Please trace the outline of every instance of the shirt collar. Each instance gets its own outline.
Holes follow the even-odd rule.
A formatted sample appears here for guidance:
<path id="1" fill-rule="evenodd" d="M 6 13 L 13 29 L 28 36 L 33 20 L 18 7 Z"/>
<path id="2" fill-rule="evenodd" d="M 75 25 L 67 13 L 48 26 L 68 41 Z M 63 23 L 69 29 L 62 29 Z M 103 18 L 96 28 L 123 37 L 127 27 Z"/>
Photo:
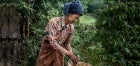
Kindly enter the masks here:
<path id="1" fill-rule="evenodd" d="M 61 17 L 62 22 L 62 26 L 66 26 L 65 19 L 64 21 L 64 16 Z"/>

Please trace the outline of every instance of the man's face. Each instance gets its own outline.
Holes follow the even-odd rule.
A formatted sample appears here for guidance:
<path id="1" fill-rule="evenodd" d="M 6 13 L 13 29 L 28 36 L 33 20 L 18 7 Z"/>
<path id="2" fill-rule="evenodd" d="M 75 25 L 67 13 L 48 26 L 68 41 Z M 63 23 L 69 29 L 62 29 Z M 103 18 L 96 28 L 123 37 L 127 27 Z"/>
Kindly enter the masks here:
<path id="1" fill-rule="evenodd" d="M 80 15 L 78 14 L 69 14 L 68 18 L 69 20 L 69 24 L 71 24 L 77 22 L 78 18 L 79 20 Z"/>

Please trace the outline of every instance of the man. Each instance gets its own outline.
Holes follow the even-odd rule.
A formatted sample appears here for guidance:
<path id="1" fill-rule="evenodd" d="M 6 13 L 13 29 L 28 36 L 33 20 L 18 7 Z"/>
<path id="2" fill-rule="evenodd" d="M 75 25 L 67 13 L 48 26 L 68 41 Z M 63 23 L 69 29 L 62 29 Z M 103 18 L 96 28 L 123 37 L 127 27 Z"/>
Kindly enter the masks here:
<path id="1" fill-rule="evenodd" d="M 80 2 L 78 1 L 72 1 L 74 2 L 69 2 L 65 4 L 64 5 L 64 9 L 63 11 L 65 16 L 60 17 L 56 17 L 50 20 L 47 26 L 45 31 L 46 31 L 45 35 L 43 37 L 41 47 L 37 61 L 36 66 L 64 66 L 64 57 L 65 55 L 69 57 L 75 65 L 76 63 L 77 65 L 78 60 L 77 56 L 75 56 L 72 52 L 71 45 L 70 45 L 72 38 L 74 30 L 73 22 L 74 24 L 79 18 L 82 14 L 83 10 L 82 12 L 82 6 Z"/>

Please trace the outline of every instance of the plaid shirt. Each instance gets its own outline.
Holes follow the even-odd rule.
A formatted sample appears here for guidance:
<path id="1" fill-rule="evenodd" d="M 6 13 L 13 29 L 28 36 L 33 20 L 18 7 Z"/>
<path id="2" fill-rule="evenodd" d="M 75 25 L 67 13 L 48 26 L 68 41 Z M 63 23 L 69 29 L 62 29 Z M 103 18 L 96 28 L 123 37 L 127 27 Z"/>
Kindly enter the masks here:
<path id="1" fill-rule="evenodd" d="M 60 51 L 65 54 L 65 53 L 67 50 L 66 49 L 68 49 L 70 51 L 72 50 L 67 48 L 71 48 L 69 47 L 71 46 L 67 47 L 66 48 L 65 50 L 61 45 L 69 44 L 70 45 L 70 41 L 71 42 L 74 31 L 74 27 L 73 24 L 68 24 L 66 25 L 64 21 L 64 17 L 58 17 L 51 19 L 48 24 L 46 28 L 46 32 L 47 32 L 50 34 L 48 35 L 50 44 L 56 44 L 59 48 Z"/>

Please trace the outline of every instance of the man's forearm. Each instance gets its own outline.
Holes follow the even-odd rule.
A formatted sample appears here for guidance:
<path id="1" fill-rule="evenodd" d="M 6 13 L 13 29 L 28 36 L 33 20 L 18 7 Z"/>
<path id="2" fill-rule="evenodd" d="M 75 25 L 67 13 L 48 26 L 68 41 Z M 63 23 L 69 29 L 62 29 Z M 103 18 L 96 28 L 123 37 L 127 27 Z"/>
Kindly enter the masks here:
<path id="1" fill-rule="evenodd" d="M 60 52 L 61 54 L 66 55 L 70 55 L 71 53 L 71 52 L 62 47 L 58 44 L 55 44 Z"/>
<path id="2" fill-rule="evenodd" d="M 57 49 L 61 54 L 66 55 L 70 55 L 71 53 L 72 52 L 68 50 L 59 45 L 57 41 L 55 40 L 56 41 L 52 44 L 56 44 L 54 45 L 58 48 Z"/>
<path id="3" fill-rule="evenodd" d="M 68 51 L 72 52 L 72 49 L 70 43 L 66 44 L 65 43 L 65 47 Z"/>

